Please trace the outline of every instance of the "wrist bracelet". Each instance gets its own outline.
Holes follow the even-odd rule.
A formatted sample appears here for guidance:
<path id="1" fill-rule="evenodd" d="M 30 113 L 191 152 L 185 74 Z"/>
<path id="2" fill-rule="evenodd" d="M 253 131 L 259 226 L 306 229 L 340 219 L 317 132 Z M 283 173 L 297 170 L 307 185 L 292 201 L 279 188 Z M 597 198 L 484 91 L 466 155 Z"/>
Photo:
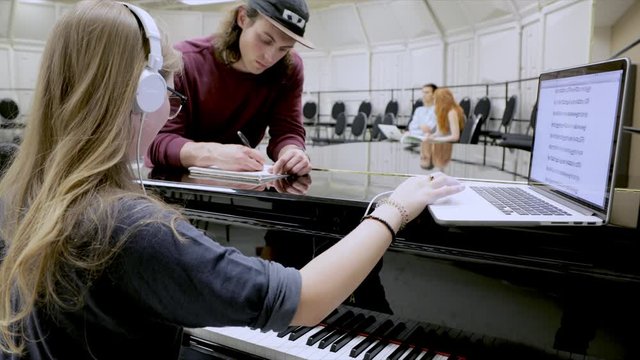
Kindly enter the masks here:
<path id="1" fill-rule="evenodd" d="M 394 243 L 396 239 L 396 233 L 391 225 L 385 220 L 379 217 L 372 215 L 365 215 L 361 220 L 361 222 L 368 219 L 376 220 L 382 224 L 388 229 L 392 236 L 391 243 Z"/>
<path id="2" fill-rule="evenodd" d="M 391 206 L 395 208 L 399 213 L 401 217 L 401 221 L 400 230 L 401 230 L 406 226 L 409 221 L 409 218 L 408 213 L 405 207 L 396 201 L 390 198 L 386 198 L 380 201 L 379 200 L 377 207 L 382 206 L 380 205 L 386 204 Z"/>

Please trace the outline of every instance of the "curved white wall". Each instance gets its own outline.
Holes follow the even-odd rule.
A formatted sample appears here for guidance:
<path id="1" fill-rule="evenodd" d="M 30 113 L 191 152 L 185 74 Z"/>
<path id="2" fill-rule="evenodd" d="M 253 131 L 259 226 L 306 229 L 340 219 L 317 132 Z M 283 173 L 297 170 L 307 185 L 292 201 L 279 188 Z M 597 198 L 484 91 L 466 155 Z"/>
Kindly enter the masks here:
<path id="1" fill-rule="evenodd" d="M 412 0 L 393 1 L 352 4 L 340 4 L 313 12 L 307 35 L 317 44 L 319 51 L 298 47 L 305 62 L 305 91 L 406 89 L 394 92 L 393 97 L 400 102 L 401 113 L 407 114 L 410 110 L 411 98 L 420 94 L 410 91 L 427 82 L 433 82 L 440 85 L 452 85 L 506 81 L 535 76 L 542 70 L 587 62 L 589 58 L 592 33 L 593 0 L 574 0 L 556 1 L 538 11 L 529 10 L 526 18 L 506 21 L 490 20 L 469 26 L 462 21 L 458 30 L 444 32 L 434 20 L 425 2 Z M 28 109 L 42 49 L 48 33 L 55 20 L 70 5 L 22 0 L 17 0 L 13 9 L 9 0 L 0 0 L 0 96 L 17 97 L 22 109 Z M 150 11 L 174 41 L 208 34 L 215 31 L 225 14 L 221 13 L 176 10 L 172 11 Z M 347 101 L 348 113 L 354 114 L 360 101 L 370 99 L 376 112 L 382 111 L 390 96 L 387 92 L 369 92 L 322 96 L 320 107 L 327 109 L 338 96 Z M 521 89 L 510 89 L 523 97 L 523 109 L 530 109 L 533 85 L 529 84 Z M 362 17 L 382 18 L 394 25 L 391 30 L 382 30 L 370 21 L 363 21 Z M 456 96 L 480 97 L 484 92 L 483 88 L 462 91 L 454 89 Z M 14 15 L 11 28 L 7 14 L 12 10 Z M 477 9 L 479 20 L 489 15 Z M 437 3 L 439 12 L 447 11 L 443 4 Z M 494 114 L 500 114 L 502 110 L 498 104 L 494 108 Z M 606 48 L 606 39 L 600 39 L 597 43 Z M 504 97 L 502 92 L 491 96 Z"/>

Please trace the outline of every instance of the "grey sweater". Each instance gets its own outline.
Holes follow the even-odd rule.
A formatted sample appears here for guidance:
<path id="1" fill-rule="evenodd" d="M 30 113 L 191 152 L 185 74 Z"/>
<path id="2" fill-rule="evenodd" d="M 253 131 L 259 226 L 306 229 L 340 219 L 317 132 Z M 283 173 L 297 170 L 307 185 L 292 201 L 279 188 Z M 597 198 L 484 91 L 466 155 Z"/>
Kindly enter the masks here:
<path id="1" fill-rule="evenodd" d="M 25 359 L 178 359 L 183 327 L 226 326 L 247 326 L 269 330 L 285 329 L 292 319 L 300 299 L 301 279 L 298 270 L 257 258 L 245 256 L 235 249 L 222 246 L 185 221 L 181 221 L 176 228 L 184 239 L 178 239 L 167 225 L 149 224 L 138 228 L 102 274 L 93 282 L 86 295 L 84 306 L 77 311 L 49 314 L 39 307 L 30 317 L 26 329 L 29 337 Z M 147 215 L 122 211 L 113 235 L 114 240 Z M 13 359 L 10 355 L 0 353 L 0 359 Z M 125 209 L 133 204 L 123 204 Z"/>

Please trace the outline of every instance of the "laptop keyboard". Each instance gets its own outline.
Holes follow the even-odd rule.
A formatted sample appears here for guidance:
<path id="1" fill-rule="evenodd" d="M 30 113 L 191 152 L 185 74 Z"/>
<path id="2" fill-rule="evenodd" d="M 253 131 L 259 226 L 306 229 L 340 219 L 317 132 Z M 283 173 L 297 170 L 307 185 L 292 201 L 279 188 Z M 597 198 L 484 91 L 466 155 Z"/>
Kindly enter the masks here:
<path id="1" fill-rule="evenodd" d="M 539 198 L 532 195 L 520 188 L 514 187 L 486 187 L 470 186 L 473 190 L 505 214 L 510 215 L 514 214 L 523 215 L 570 215 L 570 214 L 551 204 Z"/>

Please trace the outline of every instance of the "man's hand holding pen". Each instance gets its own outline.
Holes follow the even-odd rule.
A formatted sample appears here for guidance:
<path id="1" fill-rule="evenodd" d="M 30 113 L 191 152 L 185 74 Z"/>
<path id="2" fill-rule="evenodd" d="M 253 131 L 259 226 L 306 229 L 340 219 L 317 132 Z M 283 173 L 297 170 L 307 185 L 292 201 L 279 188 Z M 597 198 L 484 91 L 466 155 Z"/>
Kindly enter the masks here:
<path id="1" fill-rule="evenodd" d="M 239 171 L 259 171 L 263 170 L 266 159 L 261 152 L 246 145 L 232 144 L 224 144 L 209 142 L 186 142 L 182 148 L 180 154 L 180 160 L 183 167 L 197 166 L 202 167 L 214 166 L 224 170 Z"/>

